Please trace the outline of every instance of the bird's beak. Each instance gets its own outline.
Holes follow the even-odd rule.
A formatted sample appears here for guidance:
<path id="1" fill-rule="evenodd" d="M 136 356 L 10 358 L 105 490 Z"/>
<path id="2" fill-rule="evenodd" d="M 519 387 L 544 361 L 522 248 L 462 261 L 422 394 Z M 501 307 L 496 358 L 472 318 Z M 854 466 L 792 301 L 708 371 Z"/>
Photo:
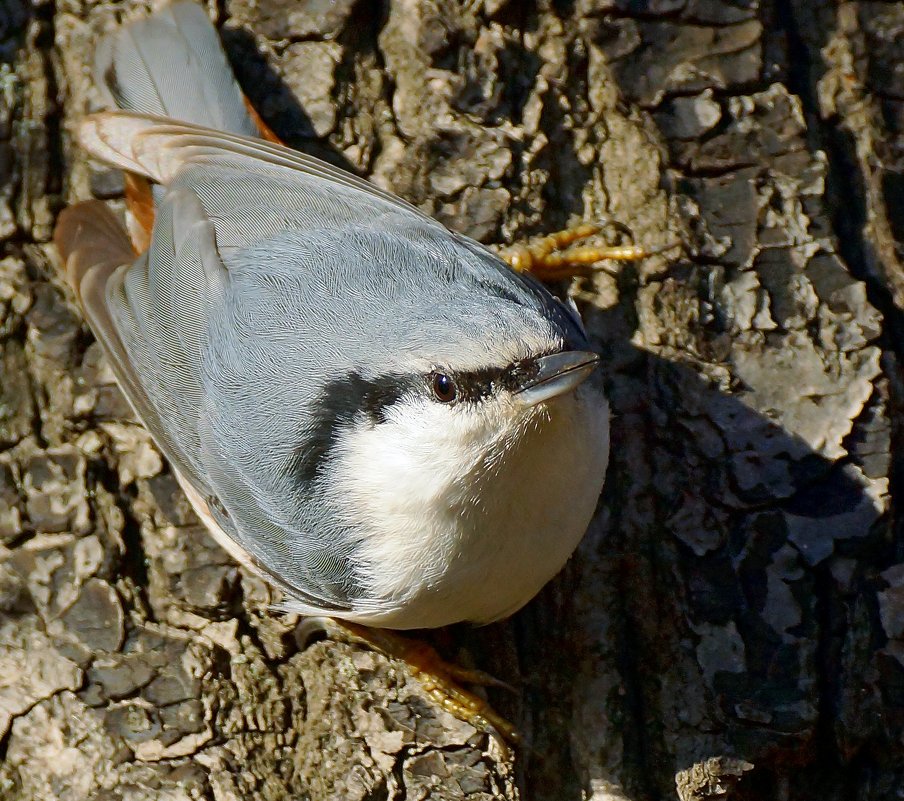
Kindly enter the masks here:
<path id="1" fill-rule="evenodd" d="M 570 351 L 541 357 L 534 360 L 534 367 L 529 377 L 514 394 L 515 399 L 525 406 L 532 406 L 573 390 L 589 377 L 599 363 L 599 356 L 595 353 L 583 351 Z"/>

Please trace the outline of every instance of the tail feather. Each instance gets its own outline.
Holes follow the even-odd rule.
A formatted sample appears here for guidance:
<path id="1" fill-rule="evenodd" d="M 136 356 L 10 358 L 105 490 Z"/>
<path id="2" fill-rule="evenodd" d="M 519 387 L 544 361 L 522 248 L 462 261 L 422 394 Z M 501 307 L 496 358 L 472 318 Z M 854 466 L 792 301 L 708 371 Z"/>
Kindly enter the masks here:
<path id="1" fill-rule="evenodd" d="M 202 7 L 192 2 L 177 2 L 150 16 L 122 27 L 100 41 L 96 55 L 95 72 L 97 83 L 105 90 L 112 105 L 127 110 L 167 117 L 241 135 L 258 136 L 259 130 L 249 113 L 219 40 L 218 34 Z"/>

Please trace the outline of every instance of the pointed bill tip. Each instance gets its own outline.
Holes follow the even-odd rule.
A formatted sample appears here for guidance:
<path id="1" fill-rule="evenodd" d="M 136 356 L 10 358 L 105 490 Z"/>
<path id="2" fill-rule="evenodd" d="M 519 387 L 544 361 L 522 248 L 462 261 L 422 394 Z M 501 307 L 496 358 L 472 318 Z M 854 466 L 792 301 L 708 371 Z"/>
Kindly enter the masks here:
<path id="1" fill-rule="evenodd" d="M 532 406 L 574 390 L 590 376 L 599 364 L 600 358 L 597 354 L 587 351 L 568 351 L 537 358 L 534 363 L 535 369 L 519 390 L 513 396 L 523 405 Z"/>

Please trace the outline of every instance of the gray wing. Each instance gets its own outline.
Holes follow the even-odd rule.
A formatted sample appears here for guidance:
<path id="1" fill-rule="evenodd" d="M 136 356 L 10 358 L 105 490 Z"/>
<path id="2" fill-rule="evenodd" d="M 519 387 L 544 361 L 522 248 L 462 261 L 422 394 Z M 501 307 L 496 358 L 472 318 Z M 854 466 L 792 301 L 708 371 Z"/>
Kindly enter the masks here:
<path id="1" fill-rule="evenodd" d="M 242 136 L 151 115 L 112 111 L 90 115 L 83 120 L 79 128 L 80 142 L 93 156 L 114 166 L 140 174 L 164 186 L 171 184 L 188 169 L 202 167 L 231 171 L 233 175 L 247 174 L 292 181 L 298 188 L 316 180 L 352 190 L 365 209 L 374 203 L 386 204 L 405 211 L 445 232 L 442 226 L 405 201 L 348 172 L 286 147 L 249 136 Z"/>
<path id="2" fill-rule="evenodd" d="M 211 364 L 211 339 L 220 325 L 227 325 L 231 311 L 231 280 L 215 238 L 233 227 L 255 229 L 243 214 L 230 213 L 231 200 L 212 204 L 208 213 L 196 193 L 219 189 L 213 171 L 203 170 L 206 178 L 193 187 L 190 173 L 170 186 L 160 206 L 149 251 L 129 268 L 119 270 L 107 285 L 105 304 L 129 361 L 118 370 L 126 376 L 125 387 L 139 385 L 153 410 L 141 417 L 185 481 L 206 502 L 220 530 L 241 548 L 246 560 L 291 596 L 295 607 L 330 614 L 349 608 L 345 597 L 352 566 L 334 556 L 342 551 L 341 544 L 318 528 L 307 528 L 305 519 L 279 520 L 268 505 L 271 491 L 265 479 L 269 464 L 261 464 L 261 474 L 247 474 L 233 458 L 249 420 L 239 419 L 219 438 L 211 429 L 212 421 L 219 420 L 224 394 L 216 384 L 222 378 Z"/>
<path id="3" fill-rule="evenodd" d="M 170 376 L 160 359 L 153 358 L 145 344 L 137 349 L 142 361 L 137 365 L 133 361 L 135 333 L 141 326 L 135 316 L 148 317 L 147 302 L 140 303 L 133 314 L 128 312 L 127 293 L 137 293 L 146 299 L 150 294 L 149 253 L 136 258 L 127 233 L 105 204 L 98 201 L 88 201 L 68 208 L 60 215 L 54 236 L 55 243 L 65 264 L 67 277 L 83 307 L 88 321 L 108 356 L 117 379 L 136 413 L 151 431 L 169 459 L 180 472 L 195 472 L 190 447 L 183 449 L 177 440 L 170 435 L 170 429 L 181 430 L 188 423 L 179 407 L 167 397 L 162 405 L 155 385 L 163 381 L 174 382 L 174 395 L 183 394 L 197 398 L 200 390 L 197 382 L 179 367 Z M 162 326 L 154 323 L 154 335 L 160 335 Z"/>

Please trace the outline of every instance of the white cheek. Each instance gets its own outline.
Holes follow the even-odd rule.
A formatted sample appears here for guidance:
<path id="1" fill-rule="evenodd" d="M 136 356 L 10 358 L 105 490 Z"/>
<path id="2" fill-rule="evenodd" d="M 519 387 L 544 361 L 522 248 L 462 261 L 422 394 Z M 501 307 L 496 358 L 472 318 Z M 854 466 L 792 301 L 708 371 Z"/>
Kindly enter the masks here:
<path id="1" fill-rule="evenodd" d="M 414 587 L 440 579 L 455 548 L 460 519 L 468 516 L 481 499 L 475 494 L 472 478 L 506 425 L 493 408 L 477 413 L 465 406 L 445 406 L 428 400 L 398 404 L 386 421 L 378 425 L 360 425 L 347 432 L 337 445 L 334 467 L 339 485 L 347 488 L 347 522 L 362 533 L 361 547 L 363 578 L 377 597 L 402 597 Z"/>
<path id="2" fill-rule="evenodd" d="M 483 422 L 464 415 L 461 409 L 429 402 L 409 405 L 393 414 L 382 424 L 358 429 L 339 447 L 345 451 L 349 467 L 355 470 L 361 493 L 373 500 L 373 492 L 391 488 L 390 497 L 381 498 L 380 507 L 395 505 L 406 508 L 416 496 L 426 501 L 445 491 L 449 484 L 468 472 L 484 451 L 487 438 L 494 431 L 490 426 L 474 424 Z"/>

